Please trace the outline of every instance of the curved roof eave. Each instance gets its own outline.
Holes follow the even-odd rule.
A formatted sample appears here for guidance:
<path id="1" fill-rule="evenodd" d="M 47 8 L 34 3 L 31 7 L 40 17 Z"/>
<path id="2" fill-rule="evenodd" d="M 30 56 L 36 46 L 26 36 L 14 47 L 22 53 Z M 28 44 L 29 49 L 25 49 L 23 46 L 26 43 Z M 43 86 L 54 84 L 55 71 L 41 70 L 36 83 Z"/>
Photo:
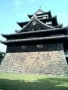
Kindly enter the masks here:
<path id="1" fill-rule="evenodd" d="M 2 36 L 6 38 L 10 36 L 20 35 L 25 34 L 37 33 L 40 32 L 40 33 L 43 32 L 47 32 L 58 31 L 67 29 L 68 27 L 63 27 L 65 28 L 57 28 L 44 30 L 40 30 L 34 31 L 24 32 L 11 34 L 1 34 Z"/>
<path id="2" fill-rule="evenodd" d="M 68 36 L 66 35 L 60 35 L 62 36 L 57 36 L 45 37 L 36 38 L 30 39 L 31 38 L 27 39 L 24 39 L 14 40 L 2 41 L 0 42 L 4 44 L 19 42 L 26 42 L 31 41 L 35 41 L 39 40 L 37 41 L 42 40 L 52 40 L 59 39 L 63 39 L 68 38 Z"/>

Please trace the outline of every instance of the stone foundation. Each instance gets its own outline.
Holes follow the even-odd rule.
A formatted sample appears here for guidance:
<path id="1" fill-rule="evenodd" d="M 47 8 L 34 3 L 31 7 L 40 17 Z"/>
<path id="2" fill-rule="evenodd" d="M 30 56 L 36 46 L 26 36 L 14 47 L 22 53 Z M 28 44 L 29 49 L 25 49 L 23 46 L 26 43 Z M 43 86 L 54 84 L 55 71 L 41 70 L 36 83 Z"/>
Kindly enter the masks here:
<path id="1" fill-rule="evenodd" d="M 65 75 L 66 73 L 67 64 L 66 61 L 63 48 L 63 44 L 62 43 L 58 44 L 54 45 L 54 44 L 50 46 L 48 50 L 44 51 L 29 52 L 24 52 L 10 53 L 6 53 L 5 57 L 2 63 L 1 62 L 0 71 L 11 72 L 22 73 L 26 74 L 24 73 L 40 74 L 45 74 L 49 75 L 47 74 L 54 75 Z M 51 49 L 52 47 L 52 51 Z"/>

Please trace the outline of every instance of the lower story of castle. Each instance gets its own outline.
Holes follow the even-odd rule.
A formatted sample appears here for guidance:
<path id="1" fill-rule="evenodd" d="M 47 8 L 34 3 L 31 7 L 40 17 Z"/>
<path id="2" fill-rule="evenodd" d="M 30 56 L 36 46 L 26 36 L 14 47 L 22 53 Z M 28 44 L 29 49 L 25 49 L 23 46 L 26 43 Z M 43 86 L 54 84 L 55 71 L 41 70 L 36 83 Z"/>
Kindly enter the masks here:
<path id="1" fill-rule="evenodd" d="M 66 61 L 65 54 L 64 50 L 63 43 L 57 43 L 53 44 L 47 44 L 41 45 L 43 44 L 37 45 L 32 45 L 24 46 L 26 45 L 22 46 L 19 46 L 7 47 L 7 52 L 0 66 L 0 71 L 9 72 L 21 73 L 25 74 L 29 73 L 27 74 L 39 74 L 54 75 L 66 75 L 68 72 L 68 66 Z"/>

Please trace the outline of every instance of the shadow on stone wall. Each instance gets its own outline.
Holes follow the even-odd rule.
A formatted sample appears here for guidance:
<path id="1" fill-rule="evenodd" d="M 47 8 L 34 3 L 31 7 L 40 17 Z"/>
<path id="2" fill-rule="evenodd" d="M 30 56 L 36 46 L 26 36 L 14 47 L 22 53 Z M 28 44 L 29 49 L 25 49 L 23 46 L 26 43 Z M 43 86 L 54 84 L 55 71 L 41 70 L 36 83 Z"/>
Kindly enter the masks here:
<path id="1" fill-rule="evenodd" d="M 3 56 L 0 56 L 0 66 L 1 64 L 1 63 L 3 60 L 5 56 L 5 52 Z"/>

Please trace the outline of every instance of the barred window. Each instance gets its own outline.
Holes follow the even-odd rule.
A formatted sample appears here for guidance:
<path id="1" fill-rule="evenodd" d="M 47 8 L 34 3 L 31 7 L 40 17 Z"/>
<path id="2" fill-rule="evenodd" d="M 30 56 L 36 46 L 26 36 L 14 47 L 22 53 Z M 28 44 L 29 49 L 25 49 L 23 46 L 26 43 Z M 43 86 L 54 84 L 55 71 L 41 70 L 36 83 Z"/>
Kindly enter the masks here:
<path id="1" fill-rule="evenodd" d="M 26 46 L 21 46 L 22 49 L 26 49 Z"/>
<path id="2" fill-rule="evenodd" d="M 45 23 L 48 25 L 52 25 L 52 22 L 50 21 Z"/>
<path id="3" fill-rule="evenodd" d="M 43 15 L 43 19 L 48 19 L 48 15 Z"/>
<path id="4" fill-rule="evenodd" d="M 37 48 L 43 48 L 43 45 L 37 45 Z"/>

